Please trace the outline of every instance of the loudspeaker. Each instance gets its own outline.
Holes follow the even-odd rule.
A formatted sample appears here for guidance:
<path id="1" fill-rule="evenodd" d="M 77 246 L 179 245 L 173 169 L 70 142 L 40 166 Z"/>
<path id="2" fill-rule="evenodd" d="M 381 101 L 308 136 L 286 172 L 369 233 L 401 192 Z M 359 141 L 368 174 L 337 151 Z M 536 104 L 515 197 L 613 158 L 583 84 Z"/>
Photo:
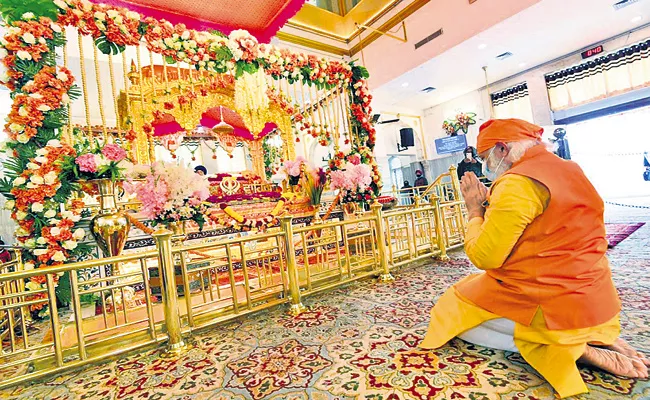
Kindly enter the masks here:
<path id="1" fill-rule="evenodd" d="M 401 146 L 406 147 L 413 147 L 414 145 L 414 138 L 413 129 L 411 128 L 404 128 L 400 129 L 400 141 Z"/>
<path id="2" fill-rule="evenodd" d="M 371 125 L 372 123 L 373 125 L 377 123 L 378 122 L 381 115 L 379 114 L 374 114 L 372 117 L 371 121 Z"/>

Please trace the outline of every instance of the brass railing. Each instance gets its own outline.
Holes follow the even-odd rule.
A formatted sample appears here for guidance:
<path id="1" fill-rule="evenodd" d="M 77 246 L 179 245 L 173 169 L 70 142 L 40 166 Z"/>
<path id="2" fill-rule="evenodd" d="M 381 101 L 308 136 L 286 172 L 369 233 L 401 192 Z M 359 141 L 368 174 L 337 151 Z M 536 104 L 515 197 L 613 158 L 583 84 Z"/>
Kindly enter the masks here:
<path id="1" fill-rule="evenodd" d="M 172 233 L 164 228 L 154 232 L 156 250 L 29 271 L 11 270 L 5 264 L 0 275 L 0 319 L 5 321 L 0 359 L 0 388 L 101 360 L 146 346 L 154 346 L 164 341 L 168 344 L 164 355 L 181 353 L 193 344 L 188 339 L 189 333 L 253 312 L 286 303 L 294 316 L 304 311 L 302 297 L 375 275 L 382 282 L 392 282 L 394 270 L 409 263 L 434 257 L 445 259 L 447 250 L 461 244 L 465 223 L 463 205 L 459 202 L 444 202 L 432 195 L 426 204 L 416 195 L 413 206 L 383 213 L 379 204 L 372 204 L 372 212 L 347 219 L 300 227 L 292 226 L 292 216 L 281 217 L 281 225 L 265 233 L 192 245 L 173 243 Z M 46 304 L 50 312 L 37 325 L 41 327 L 40 337 L 29 329 L 27 322 L 31 307 Z M 70 305 L 68 311 L 58 306 L 55 292 L 65 279 L 69 279 Z M 26 290 L 25 282 L 35 279 L 46 284 L 44 289 Z"/>
<path id="2" fill-rule="evenodd" d="M 385 195 L 391 195 L 397 199 L 396 207 L 407 207 L 415 205 L 415 196 L 418 196 L 426 190 L 429 186 L 424 186 L 405 188 L 398 189 L 394 185 L 392 191 L 382 193 Z"/>
<path id="3" fill-rule="evenodd" d="M 4 387 L 23 380 L 41 377 L 57 371 L 97 361 L 163 340 L 165 336 L 159 327 L 163 315 L 156 316 L 150 297 L 145 295 L 144 313 L 140 307 L 132 308 L 127 307 L 128 288 L 139 283 L 144 285 L 145 293 L 149 292 L 147 264 L 160 256 L 157 250 L 132 255 L 107 258 L 27 271 L 18 271 L 0 274 L 0 284 L 15 288 L 11 292 L 0 296 L 0 313 L 8 315 L 19 313 L 24 321 L 32 310 L 44 304 L 50 311 L 45 318 L 47 330 L 43 338 L 34 337 L 24 323 L 19 330 L 11 329 L 9 340 L 2 341 L 2 356 L 0 364 L 0 386 Z M 56 283 L 67 274 L 69 278 L 71 303 L 69 320 L 62 320 L 56 296 Z M 140 263 L 140 271 L 116 276 L 106 276 L 106 268 L 129 262 Z M 91 317 L 85 317 L 81 301 L 87 296 L 96 296 Z M 36 290 L 26 290 L 24 283 L 27 279 L 45 283 L 45 288 Z"/>

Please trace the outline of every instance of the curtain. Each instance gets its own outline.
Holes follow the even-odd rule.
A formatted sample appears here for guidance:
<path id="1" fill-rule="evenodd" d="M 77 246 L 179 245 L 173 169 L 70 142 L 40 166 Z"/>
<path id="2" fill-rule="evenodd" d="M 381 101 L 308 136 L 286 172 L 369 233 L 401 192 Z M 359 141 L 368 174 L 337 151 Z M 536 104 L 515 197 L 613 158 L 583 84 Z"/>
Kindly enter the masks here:
<path id="1" fill-rule="evenodd" d="M 491 94 L 491 99 L 494 112 L 494 117 L 498 119 L 515 118 L 522 119 L 528 121 L 533 122 L 533 116 L 528 89 L 527 83 L 521 83 L 505 90 Z"/>
<path id="2" fill-rule="evenodd" d="M 552 111 L 562 110 L 631 91 L 643 87 L 650 86 L 650 38 L 644 41 L 572 67 L 549 74 L 545 76 Z"/>

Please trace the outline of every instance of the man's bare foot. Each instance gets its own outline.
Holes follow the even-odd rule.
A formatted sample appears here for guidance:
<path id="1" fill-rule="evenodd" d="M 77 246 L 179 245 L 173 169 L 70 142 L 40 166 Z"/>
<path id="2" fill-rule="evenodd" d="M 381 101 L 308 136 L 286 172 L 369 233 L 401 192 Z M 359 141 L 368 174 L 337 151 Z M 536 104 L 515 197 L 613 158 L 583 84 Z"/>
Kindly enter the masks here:
<path id="1" fill-rule="evenodd" d="M 640 360 L 635 358 L 631 358 L 618 352 L 606 349 L 587 346 L 584 353 L 578 361 L 578 362 L 599 368 L 603 370 L 618 376 L 644 379 L 648 378 L 648 367 Z"/>
<path id="2" fill-rule="evenodd" d="M 646 366 L 650 366 L 650 360 L 644 354 L 639 352 L 634 349 L 631 345 L 621 338 L 618 338 L 612 345 L 608 346 L 604 346 L 604 348 L 620 353 L 631 358 L 637 358 L 641 360 Z"/>

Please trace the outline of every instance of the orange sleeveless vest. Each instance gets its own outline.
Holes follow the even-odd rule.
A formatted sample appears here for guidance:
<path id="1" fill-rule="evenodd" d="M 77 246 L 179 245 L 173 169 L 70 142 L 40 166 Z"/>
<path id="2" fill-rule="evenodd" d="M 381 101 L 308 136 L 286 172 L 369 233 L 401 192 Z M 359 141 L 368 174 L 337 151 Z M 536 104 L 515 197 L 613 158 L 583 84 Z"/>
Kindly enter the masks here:
<path id="1" fill-rule="evenodd" d="M 549 204 L 543 213 L 526 228 L 501 268 L 490 270 L 473 280 L 455 287 L 461 294 L 477 305 L 491 312 L 529 327 L 538 308 L 541 307 L 548 329 L 557 330 L 588 328 L 607 322 L 620 312 L 620 301 L 613 283 L 608 261 L 605 255 L 607 248 L 604 220 L 604 203 L 579 166 L 572 162 L 564 160 L 547 151 L 544 145 L 538 145 L 528 150 L 519 162 L 506 173 L 526 176 L 543 184 L 550 192 Z"/>

